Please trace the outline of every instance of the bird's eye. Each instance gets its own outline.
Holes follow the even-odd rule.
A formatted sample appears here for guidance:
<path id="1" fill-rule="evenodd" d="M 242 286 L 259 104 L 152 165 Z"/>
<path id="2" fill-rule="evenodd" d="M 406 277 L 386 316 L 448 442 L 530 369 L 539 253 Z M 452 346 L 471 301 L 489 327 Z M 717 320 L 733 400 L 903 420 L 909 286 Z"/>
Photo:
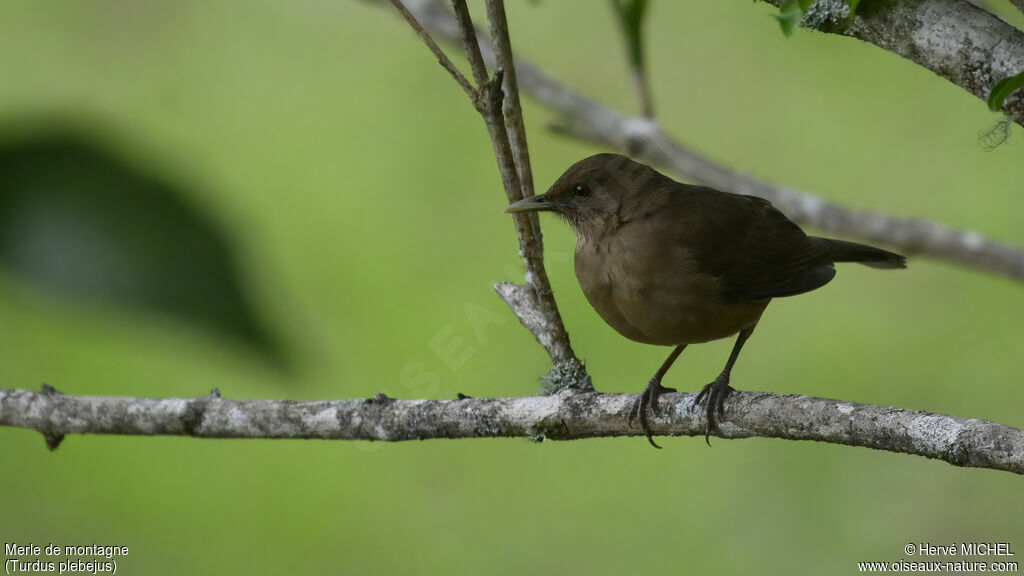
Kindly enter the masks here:
<path id="1" fill-rule="evenodd" d="M 575 195 L 578 197 L 584 197 L 589 196 L 590 192 L 589 188 L 582 184 L 577 184 L 575 187 Z"/>

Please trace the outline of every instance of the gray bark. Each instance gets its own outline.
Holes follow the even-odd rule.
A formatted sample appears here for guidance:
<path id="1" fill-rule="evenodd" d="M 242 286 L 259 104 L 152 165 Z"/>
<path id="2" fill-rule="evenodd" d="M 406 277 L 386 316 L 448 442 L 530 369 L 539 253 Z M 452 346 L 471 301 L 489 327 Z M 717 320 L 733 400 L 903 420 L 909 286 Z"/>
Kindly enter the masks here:
<path id="1" fill-rule="evenodd" d="M 212 438 L 313 439 L 392 441 L 435 439 L 519 437 L 541 441 L 643 435 L 639 428 L 627 426 L 626 415 L 637 396 L 568 390 L 549 396 L 514 398 L 468 398 L 449 400 L 401 400 L 385 398 L 298 402 L 261 400 L 242 401 L 223 398 L 217 393 L 197 398 L 185 399 L 67 396 L 46 387 L 43 392 L 0 388 L 0 424 L 43 432 L 52 448 L 67 434 L 167 435 Z M 923 456 L 942 460 L 957 466 L 988 468 L 1024 474 L 1024 431 L 988 421 L 803 396 L 736 391 L 725 402 L 725 413 L 717 436 L 724 438 L 768 437 L 826 442 Z M 668 436 L 703 436 L 705 426 L 703 409 L 693 407 L 694 394 L 669 393 L 660 398 L 661 415 L 650 420 L 654 434 Z"/>

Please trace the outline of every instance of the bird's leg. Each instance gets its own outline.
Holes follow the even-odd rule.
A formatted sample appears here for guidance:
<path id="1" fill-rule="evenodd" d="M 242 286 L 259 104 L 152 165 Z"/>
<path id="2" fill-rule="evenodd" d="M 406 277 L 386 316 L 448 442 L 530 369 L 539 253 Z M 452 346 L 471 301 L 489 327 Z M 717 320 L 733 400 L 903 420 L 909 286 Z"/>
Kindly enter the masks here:
<path id="1" fill-rule="evenodd" d="M 630 410 L 627 423 L 631 427 L 634 418 L 638 417 L 642 429 L 651 445 L 657 448 L 661 449 L 653 440 L 648 419 L 648 408 L 653 414 L 658 415 L 658 399 L 661 394 L 668 392 L 675 392 L 675 389 L 662 386 L 661 381 L 665 374 L 684 349 L 686 345 L 678 345 L 650 380 L 638 399 L 634 403 Z"/>
<path id="2" fill-rule="evenodd" d="M 729 385 L 731 371 L 741 349 L 754 330 L 754 325 L 741 331 L 735 343 L 726 365 L 723 370 L 715 380 L 705 386 L 695 398 L 694 405 L 698 405 L 706 399 L 706 424 L 705 435 L 706 443 L 710 446 L 709 436 L 712 430 L 717 431 L 717 421 L 723 414 L 723 404 L 725 399 L 734 389 Z"/>

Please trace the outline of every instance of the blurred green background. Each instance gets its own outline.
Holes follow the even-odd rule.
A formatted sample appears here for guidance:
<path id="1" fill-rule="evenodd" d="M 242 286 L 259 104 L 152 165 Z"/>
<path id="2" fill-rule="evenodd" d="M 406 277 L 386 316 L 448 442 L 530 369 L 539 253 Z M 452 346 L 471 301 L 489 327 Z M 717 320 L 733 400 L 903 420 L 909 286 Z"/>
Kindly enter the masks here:
<path id="1" fill-rule="evenodd" d="M 9 147 L 56 129 L 82 136 L 128 167 L 162 182 L 223 236 L 238 285 L 230 289 L 283 352 L 279 358 L 181 316 L 61 295 L 8 268 L 0 270 L 0 386 L 37 389 L 44 381 L 69 394 L 171 397 L 204 395 L 214 386 L 232 398 L 331 399 L 386 393 L 400 398 L 532 395 L 548 364 L 544 353 L 489 288 L 522 267 L 483 122 L 404 22 L 389 9 L 357 1 L 4 1 L 0 8 L 0 144 Z M 1007 541 L 1024 551 L 1024 490 L 1017 476 L 864 449 L 773 440 L 661 439 L 662 452 L 638 438 L 536 444 L 523 440 L 465 440 L 396 444 L 305 441 L 199 441 L 194 439 L 73 436 L 49 454 L 38 432 L 0 428 L 0 542 L 127 545 L 124 574 L 416 573 L 855 573 L 857 560 L 901 560 L 907 542 Z M 770 182 L 805 189 L 850 207 L 925 218 L 1024 246 L 1024 134 L 1015 126 L 1006 145 L 987 152 L 977 138 L 998 120 L 981 101 L 925 70 L 867 44 L 803 31 L 784 39 L 766 4 L 654 1 L 647 29 L 655 107 L 667 132 L 728 166 Z M 816 395 L 1023 425 L 1024 287 L 1009 280 L 915 258 L 905 273 L 884 273 L 848 264 L 826 289 L 772 304 L 733 374 L 740 389 Z M 616 110 L 637 111 L 617 29 L 606 4 L 578 1 L 509 4 L 513 45 L 521 55 Z M 584 300 L 571 270 L 572 232 L 555 218 L 544 218 L 549 271 L 573 343 L 602 391 L 638 393 L 669 350 L 626 341 L 606 326 Z M 543 127 L 553 116 L 526 99 L 525 110 L 537 187 L 543 190 L 569 164 L 600 149 L 554 136 Z M 688 349 L 665 384 L 694 391 L 718 374 L 733 342 L 723 341 Z M 482 308 L 504 318 L 480 336 L 466 317 Z M 431 342 L 461 339 L 461 363 L 445 362 Z"/>

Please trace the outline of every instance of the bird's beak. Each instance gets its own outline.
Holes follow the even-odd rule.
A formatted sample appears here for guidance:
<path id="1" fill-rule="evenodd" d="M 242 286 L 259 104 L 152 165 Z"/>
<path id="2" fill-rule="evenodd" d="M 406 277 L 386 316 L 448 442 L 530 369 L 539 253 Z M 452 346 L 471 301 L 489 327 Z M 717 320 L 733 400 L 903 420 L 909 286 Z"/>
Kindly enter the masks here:
<path id="1" fill-rule="evenodd" d="M 506 213 L 536 212 L 537 211 L 549 211 L 555 209 L 555 204 L 549 201 L 545 193 L 540 195 L 532 196 L 508 205 L 504 211 Z"/>

